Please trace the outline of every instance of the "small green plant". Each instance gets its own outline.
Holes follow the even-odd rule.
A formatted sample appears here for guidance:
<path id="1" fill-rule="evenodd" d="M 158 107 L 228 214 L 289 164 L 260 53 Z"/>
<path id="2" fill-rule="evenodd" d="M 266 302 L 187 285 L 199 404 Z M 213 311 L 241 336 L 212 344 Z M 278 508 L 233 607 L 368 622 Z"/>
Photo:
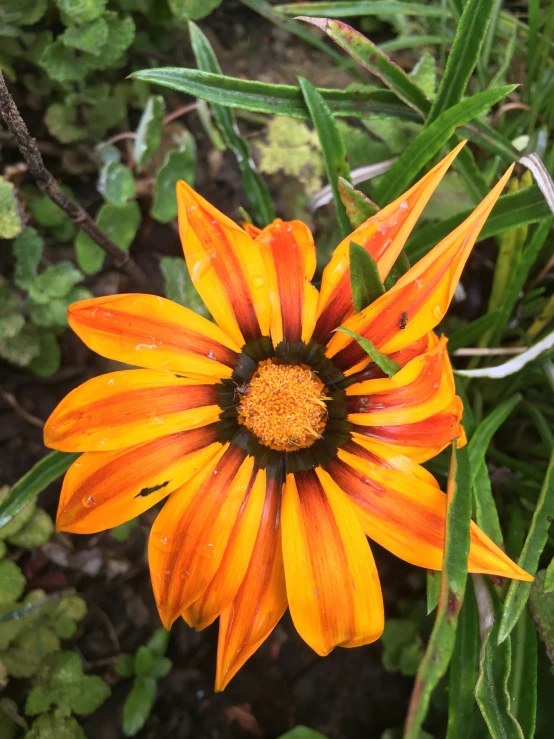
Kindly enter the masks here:
<path id="1" fill-rule="evenodd" d="M 139 647 L 134 655 L 122 653 L 116 663 L 116 671 L 121 677 L 128 678 L 133 677 L 133 685 L 125 701 L 123 715 L 123 731 L 126 736 L 135 736 L 144 725 L 150 714 L 156 698 L 157 688 L 157 681 L 168 674 L 172 666 L 171 660 L 164 656 L 167 649 L 169 634 L 164 628 L 156 630 L 146 644 Z"/>

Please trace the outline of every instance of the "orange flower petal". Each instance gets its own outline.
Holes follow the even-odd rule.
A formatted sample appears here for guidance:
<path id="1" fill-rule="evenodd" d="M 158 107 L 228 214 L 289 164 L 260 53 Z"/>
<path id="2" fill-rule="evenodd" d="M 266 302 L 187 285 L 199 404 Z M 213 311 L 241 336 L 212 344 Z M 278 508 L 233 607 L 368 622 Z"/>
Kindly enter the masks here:
<path id="1" fill-rule="evenodd" d="M 253 239 L 254 239 L 261 233 L 262 229 L 247 221 L 242 221 L 241 226 L 246 233 Z"/>
<path id="2" fill-rule="evenodd" d="M 64 478 L 57 516 L 57 529 L 76 533 L 93 533 L 117 526 L 137 516 L 157 503 L 195 474 L 220 448 L 215 425 L 179 432 L 123 450 L 108 452 L 88 452 L 80 456 L 69 469 Z"/>
<path id="3" fill-rule="evenodd" d="M 336 457 L 328 466 L 328 472 L 339 487 L 347 493 L 355 508 L 366 535 L 399 557 L 412 564 L 430 569 L 438 570 L 442 569 L 446 507 L 446 495 L 436 487 L 428 484 L 412 475 L 389 469 L 341 449 Z M 471 544 L 467 570 L 473 573 L 483 573 L 530 581 L 532 577 L 517 565 L 472 522 L 471 527 Z"/>
<path id="4" fill-rule="evenodd" d="M 318 309 L 318 318 L 315 337 L 318 342 L 326 343 L 333 330 L 355 312 L 350 284 L 349 250 L 351 241 L 363 247 L 372 257 L 377 264 L 381 278 L 385 279 L 397 259 L 422 211 L 452 162 L 465 142 L 462 142 L 440 162 L 403 195 L 371 217 L 340 243 L 323 272 Z"/>
<path id="5" fill-rule="evenodd" d="M 401 453 L 409 457 L 414 461 L 420 463 L 427 461 L 438 454 L 455 439 L 458 439 L 458 446 L 465 445 L 466 441 L 465 433 L 460 421 L 463 409 L 462 402 L 458 396 L 454 396 L 451 404 L 441 411 L 421 421 L 393 426 L 353 426 L 353 430 L 358 433 L 382 442 L 389 448 L 390 454 Z"/>
<path id="6" fill-rule="evenodd" d="M 446 348 L 446 339 L 442 338 L 431 350 L 413 359 L 392 377 L 368 380 L 348 387 L 346 391 L 350 422 L 364 426 L 380 426 L 408 424 L 422 420 L 441 411 L 451 403 L 455 395 L 454 379 Z"/>
<path id="7" fill-rule="evenodd" d="M 512 171 L 512 165 L 500 181 L 465 221 L 434 248 L 399 280 L 395 286 L 358 314 L 348 319 L 344 324 L 346 328 L 371 340 L 387 356 L 409 345 L 433 329 L 446 313 L 467 258 L 487 218 Z M 328 344 L 327 354 L 339 368 L 349 374 L 363 361 L 368 362 L 367 355 L 357 342 L 342 332 L 336 332 Z"/>
<path id="8" fill-rule="evenodd" d="M 90 349 L 105 357 L 129 364 L 184 374 L 188 376 L 203 375 L 217 379 L 230 377 L 240 349 L 214 324 L 190 310 L 173 302 L 157 296 L 137 294 L 121 294 L 83 300 L 69 306 L 68 319 L 71 327 Z"/>
<path id="9" fill-rule="evenodd" d="M 235 524 L 242 506 L 247 504 L 251 485 L 256 477 L 253 458 L 237 447 L 227 445 L 222 454 L 211 460 L 198 475 L 174 493 L 169 499 L 153 525 L 149 541 L 149 562 L 154 593 L 162 621 L 168 629 L 176 618 L 201 596 L 212 580 L 221 564 Z"/>
<path id="10" fill-rule="evenodd" d="M 275 478 L 268 477 L 265 497 L 261 520 L 249 566 L 242 583 L 234 599 L 220 614 L 215 691 L 222 691 L 236 673 L 267 638 L 286 610 L 287 602 L 281 544 L 280 525 L 281 485 L 276 482 Z"/>
<path id="11" fill-rule="evenodd" d="M 46 422 L 44 430 L 45 445 L 65 452 L 86 451 L 110 451 L 137 445 L 165 435 L 217 422 L 221 410 L 218 404 L 217 387 L 213 384 L 199 384 L 197 380 L 180 378 L 170 373 L 153 370 L 130 370 L 110 373 L 93 378 L 74 390 L 62 400 Z"/>
<path id="12" fill-rule="evenodd" d="M 294 343 L 302 340 L 307 343 L 310 339 L 314 328 L 318 294 L 311 282 L 316 266 L 316 253 L 312 235 L 308 227 L 299 221 L 284 222 L 278 219 L 261 231 L 255 242 L 260 246 L 266 270 L 271 308 L 270 332 L 275 346 L 282 341 Z"/>
<path id="13" fill-rule="evenodd" d="M 178 181 L 177 188 L 179 227 L 185 258 L 194 284 L 218 325 L 240 346 L 268 334 L 270 310 L 265 270 L 259 249 L 245 231 L 215 208 L 183 181 Z"/>
<path id="14" fill-rule="evenodd" d="M 384 622 L 383 602 L 377 572 L 369 546 L 351 503 L 325 471 L 319 468 L 315 471 L 287 475 L 283 501 L 282 528 L 283 551 L 287 592 L 292 619 L 299 634 L 319 655 L 325 656 L 336 646 L 355 646 L 375 641 L 382 633 Z"/>
<path id="15" fill-rule="evenodd" d="M 211 624 L 236 595 L 248 568 L 256 540 L 264 505 L 266 486 L 266 470 L 257 470 L 252 475 L 248 485 L 219 568 L 203 594 L 182 615 L 188 624 L 200 630 Z"/>

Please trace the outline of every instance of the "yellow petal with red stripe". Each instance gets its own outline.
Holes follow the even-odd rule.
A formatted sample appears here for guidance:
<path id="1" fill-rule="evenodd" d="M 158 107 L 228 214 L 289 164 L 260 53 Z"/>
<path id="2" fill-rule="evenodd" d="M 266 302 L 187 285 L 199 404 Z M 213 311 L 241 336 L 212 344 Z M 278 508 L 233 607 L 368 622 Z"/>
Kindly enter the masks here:
<path id="1" fill-rule="evenodd" d="M 401 453 L 409 457 L 415 462 L 422 463 L 432 458 L 438 454 L 455 439 L 458 439 L 458 447 L 466 444 L 466 437 L 461 421 L 463 409 L 462 401 L 458 396 L 454 396 L 452 402 L 441 411 L 423 420 L 412 423 L 398 425 L 368 426 L 353 425 L 353 432 L 383 443 L 389 450 L 390 455 Z"/>
<path id="2" fill-rule="evenodd" d="M 346 391 L 349 415 L 348 420 L 352 423 L 364 426 L 384 426 L 408 424 L 423 420 L 441 411 L 451 403 L 455 394 L 454 379 L 446 348 L 446 340 L 444 336 L 431 350 L 413 359 L 392 377 L 388 378 L 368 380 L 348 387 Z"/>
<path id="3" fill-rule="evenodd" d="M 446 507 L 446 495 L 436 487 L 405 473 L 392 470 L 343 450 L 339 450 L 337 457 L 326 468 L 336 484 L 346 493 L 353 504 L 366 535 L 397 556 L 412 564 L 429 569 L 440 570 L 443 562 Z M 468 564 L 468 572 L 489 574 L 529 581 L 534 579 L 516 564 L 472 522 L 470 535 L 471 543 Z"/>
<path id="4" fill-rule="evenodd" d="M 56 524 L 58 529 L 76 533 L 94 533 L 117 526 L 137 516 L 154 505 L 193 476 L 221 447 L 215 426 L 211 425 L 198 429 L 171 434 L 127 449 L 109 452 L 87 452 L 76 460 L 65 475 L 59 504 Z"/>
<path id="5" fill-rule="evenodd" d="M 377 572 L 369 546 L 351 503 L 323 469 L 287 475 L 283 501 L 282 536 L 287 594 L 292 618 L 299 635 L 319 654 L 324 657 L 336 646 L 355 646 L 375 641 L 381 635 L 384 624 L 383 602 Z"/>
<path id="6" fill-rule="evenodd" d="M 201 596 L 212 580 L 221 564 L 235 524 L 242 506 L 247 504 L 250 487 L 256 476 L 254 469 L 254 459 L 236 446 L 227 446 L 222 455 L 212 459 L 199 474 L 171 496 L 153 524 L 149 541 L 149 563 L 154 593 L 163 624 L 169 628 L 176 618 Z"/>
<path id="7" fill-rule="evenodd" d="M 177 186 L 179 229 L 185 257 L 192 281 L 218 325 L 240 346 L 268 334 L 270 309 L 265 271 L 259 248 L 245 231 L 210 204 L 183 181 L 178 181 Z"/>
<path id="8" fill-rule="evenodd" d="M 338 245 L 323 273 L 317 314 L 318 316 L 315 338 L 320 343 L 326 343 L 333 330 L 355 312 L 350 285 L 350 265 L 349 260 L 350 242 L 354 242 L 366 250 L 376 262 L 382 281 L 386 278 L 400 253 L 421 213 L 452 162 L 465 142 L 462 142 L 412 187 L 397 199 L 362 224 Z"/>
<path id="9" fill-rule="evenodd" d="M 274 346 L 283 341 L 294 343 L 301 341 L 308 343 L 314 330 L 318 295 L 317 291 L 310 281 L 314 274 L 316 266 L 316 253 L 312 235 L 307 226 L 299 221 L 284 222 L 278 219 L 261 231 L 255 240 L 260 248 L 266 270 L 271 309 L 270 331 Z"/>
<path id="10" fill-rule="evenodd" d="M 473 246 L 489 214 L 497 200 L 514 167 L 510 167 L 504 176 L 467 219 L 414 266 L 388 291 L 364 310 L 348 319 L 343 326 L 372 341 L 381 352 L 389 355 L 409 345 L 432 330 L 446 313 L 462 271 Z M 327 354 L 340 369 L 348 375 L 359 367 L 360 362 L 368 361 L 367 355 L 358 343 L 342 332 L 336 332 L 328 343 Z"/>
<path id="11" fill-rule="evenodd" d="M 236 363 L 239 347 L 211 322 L 188 309 L 169 300 L 157 296 L 138 294 L 120 294 L 83 300 L 69 306 L 68 317 L 70 326 L 89 348 L 107 358 L 137 366 L 174 372 L 188 376 L 205 375 L 214 379 L 229 378 Z"/>
<path id="12" fill-rule="evenodd" d="M 260 525 L 250 563 L 243 581 L 234 599 L 220 614 L 215 691 L 223 690 L 236 673 L 267 638 L 286 610 L 287 601 L 281 543 L 280 516 L 282 485 L 272 477 L 268 477 L 266 492 Z"/>
<path id="13" fill-rule="evenodd" d="M 266 495 L 266 470 L 257 470 L 251 477 L 248 485 L 219 568 L 203 594 L 182 615 L 188 624 L 200 630 L 211 624 L 236 595 L 248 569 L 258 532 Z"/>
<path id="14" fill-rule="evenodd" d="M 46 446 L 66 452 L 85 451 L 110 451 L 132 446 L 166 435 L 216 422 L 221 411 L 215 384 L 199 384 L 197 380 L 180 378 L 170 373 L 153 370 L 130 370 L 110 373 L 93 378 L 69 393 L 56 408 L 47 421 L 44 428 L 44 438 Z"/>

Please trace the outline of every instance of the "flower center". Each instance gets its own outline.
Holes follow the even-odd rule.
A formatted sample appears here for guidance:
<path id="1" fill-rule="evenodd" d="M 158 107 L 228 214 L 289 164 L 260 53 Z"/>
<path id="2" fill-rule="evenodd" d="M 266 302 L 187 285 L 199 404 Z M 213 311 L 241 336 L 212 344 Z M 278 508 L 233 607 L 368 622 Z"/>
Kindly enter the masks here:
<path id="1" fill-rule="evenodd" d="M 275 364 L 270 359 L 261 363 L 248 385 L 238 388 L 241 397 L 237 411 L 239 421 L 255 434 L 261 443 L 275 450 L 291 452 L 312 445 L 321 435 L 327 423 L 327 414 L 325 386 L 312 370 L 304 365 Z"/>

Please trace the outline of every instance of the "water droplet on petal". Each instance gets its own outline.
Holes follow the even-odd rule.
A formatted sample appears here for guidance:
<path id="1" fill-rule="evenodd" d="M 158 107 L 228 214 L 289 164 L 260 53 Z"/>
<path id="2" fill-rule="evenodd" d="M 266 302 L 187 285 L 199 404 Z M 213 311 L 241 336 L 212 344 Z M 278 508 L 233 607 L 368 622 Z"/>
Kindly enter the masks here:
<path id="1" fill-rule="evenodd" d="M 97 504 L 96 503 L 92 496 L 86 496 L 82 498 L 82 503 L 85 508 L 89 508 L 89 509 L 95 506 Z"/>
<path id="2" fill-rule="evenodd" d="M 264 276 L 257 276 L 252 279 L 252 283 L 255 288 L 259 289 L 264 287 L 268 279 Z"/>
<path id="3" fill-rule="evenodd" d="M 432 313 L 435 319 L 439 320 L 443 317 L 444 313 L 440 305 L 436 304 L 432 309 Z"/>

